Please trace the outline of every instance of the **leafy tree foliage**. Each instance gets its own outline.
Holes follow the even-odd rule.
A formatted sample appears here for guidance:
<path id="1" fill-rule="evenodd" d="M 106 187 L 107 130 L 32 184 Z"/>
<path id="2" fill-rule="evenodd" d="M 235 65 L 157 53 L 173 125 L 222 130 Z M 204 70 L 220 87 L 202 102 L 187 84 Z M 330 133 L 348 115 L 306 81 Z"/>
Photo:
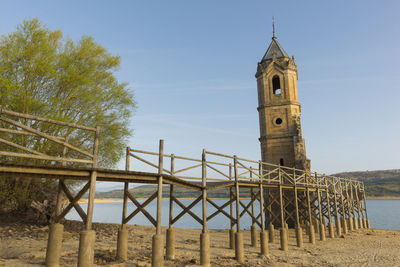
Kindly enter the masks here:
<path id="1" fill-rule="evenodd" d="M 0 105 L 4 108 L 15 111 L 88 126 L 101 126 L 99 167 L 113 167 L 122 156 L 126 140 L 130 133 L 128 123 L 135 106 L 133 94 L 129 91 L 126 83 L 119 83 L 114 74 L 120 64 L 120 58 L 111 54 L 89 36 L 84 36 L 76 42 L 69 38 L 64 38 L 60 30 L 50 30 L 37 19 L 31 19 L 23 22 L 14 33 L 0 37 Z M 30 179 L 29 182 L 10 179 L 6 182 L 3 178 L 0 182 L 1 189 L 0 205 L 13 198 L 15 204 L 24 207 L 32 199 L 39 197 L 45 184 L 35 179 Z M 45 123 L 36 123 L 35 127 L 42 131 L 55 136 L 69 136 L 70 143 L 90 150 L 89 140 L 93 138 L 93 133 L 74 132 L 64 127 L 55 127 Z M 19 142 L 28 147 L 49 154 L 56 154 L 61 152 L 55 143 L 39 141 L 33 137 L 17 136 Z M 32 183 L 40 184 L 38 192 L 33 192 Z"/>

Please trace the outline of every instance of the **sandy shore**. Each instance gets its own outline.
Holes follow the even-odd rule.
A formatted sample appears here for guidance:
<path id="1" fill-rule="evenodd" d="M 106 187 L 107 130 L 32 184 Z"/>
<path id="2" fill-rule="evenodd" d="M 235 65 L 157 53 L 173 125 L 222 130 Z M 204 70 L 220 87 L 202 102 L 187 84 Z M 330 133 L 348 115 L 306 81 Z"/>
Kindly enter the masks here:
<path id="1" fill-rule="evenodd" d="M 210 230 L 211 238 L 211 266 L 341 266 L 400 266 L 400 231 L 368 230 L 363 229 L 351 233 L 343 237 L 318 241 L 316 245 L 308 244 L 306 235 L 304 248 L 296 248 L 295 232 L 290 230 L 289 251 L 286 252 L 279 250 L 278 231 L 276 231 L 276 241 L 269 246 L 270 255 L 266 257 L 259 257 L 259 247 L 255 248 L 250 246 L 250 231 L 244 231 L 245 254 L 245 264 L 241 265 L 234 260 L 234 250 L 228 249 L 228 230 Z M 41 227 L 33 225 L 18 223 L 0 223 L 0 266 L 43 266 L 45 259 L 48 230 L 47 226 Z M 147 226 L 127 226 L 130 234 L 128 262 L 123 263 L 115 261 L 117 232 L 119 226 L 115 224 L 101 224 L 95 223 L 94 228 L 96 232 L 95 261 L 96 265 L 111 266 L 150 266 L 151 252 L 151 238 L 155 231 L 153 227 Z M 175 261 L 165 260 L 165 266 L 199 266 L 199 242 L 200 230 L 176 229 L 176 257 Z M 63 246 L 61 261 L 61 266 L 76 266 L 79 234 L 83 227 L 82 222 L 66 221 L 65 226 Z"/>

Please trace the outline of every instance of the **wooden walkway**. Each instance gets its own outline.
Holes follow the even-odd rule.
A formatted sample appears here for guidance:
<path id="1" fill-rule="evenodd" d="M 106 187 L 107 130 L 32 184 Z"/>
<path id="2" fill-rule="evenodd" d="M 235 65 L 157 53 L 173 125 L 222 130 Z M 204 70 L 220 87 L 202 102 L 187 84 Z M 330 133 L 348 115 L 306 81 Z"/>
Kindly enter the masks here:
<path id="1" fill-rule="evenodd" d="M 56 179 L 59 183 L 56 210 L 50 229 L 46 260 L 47 266 L 58 266 L 61 249 L 63 227 L 60 221 L 74 208 L 85 223 L 85 231 L 81 232 L 78 261 L 78 266 L 93 266 L 95 236 L 92 227 L 93 206 L 96 181 L 104 181 L 124 184 L 124 197 L 120 231 L 118 232 L 117 257 L 121 260 L 126 260 L 128 251 L 128 233 L 124 226 L 141 212 L 155 227 L 152 251 L 152 266 L 162 266 L 164 258 L 175 259 L 175 234 L 173 225 L 185 215 L 189 215 L 203 227 L 200 239 L 200 261 L 203 266 L 210 266 L 210 239 L 207 223 L 221 213 L 230 222 L 229 247 L 235 250 L 235 258 L 240 262 L 244 261 L 243 228 L 240 223 L 243 216 L 249 216 L 252 223 L 251 232 L 252 246 L 257 246 L 257 232 L 260 232 L 260 254 L 268 255 L 268 242 L 274 242 L 274 230 L 279 228 L 281 249 L 288 250 L 288 228 L 296 228 L 297 247 L 303 246 L 303 230 L 305 229 L 311 243 L 315 244 L 315 234 L 319 233 L 319 240 L 325 240 L 327 234 L 330 239 L 360 228 L 369 228 L 366 206 L 364 184 L 359 181 L 325 175 L 203 150 L 201 158 L 190 158 L 164 153 L 164 141 L 160 140 L 159 151 L 151 152 L 129 148 L 126 149 L 126 170 L 115 170 L 98 168 L 98 159 L 100 128 L 94 128 L 57 121 L 0 109 L 0 177 L 16 177 L 23 178 Z M 129 190 L 129 183 L 144 184 L 157 184 L 157 190 L 144 201 L 139 201 Z M 165 245 L 161 229 L 161 216 L 168 216 L 161 208 L 163 185 L 169 185 L 169 226 L 167 230 Z M 198 192 L 199 196 L 188 205 L 181 202 L 174 194 L 177 187 L 184 187 Z M 211 191 L 225 187 L 229 195 L 224 204 L 220 205 L 206 195 Z M 81 189 L 74 193 L 67 185 L 66 180 L 78 180 L 83 182 Z M 64 136 L 53 136 L 40 129 L 49 129 L 49 125 L 60 128 Z M 86 211 L 77 203 L 86 192 L 90 192 Z M 83 135 L 92 139 L 79 146 L 74 143 L 74 137 Z M 57 150 L 38 149 L 40 142 L 56 144 Z M 145 209 L 153 201 L 157 201 L 157 212 L 154 216 Z M 132 202 L 137 208 L 131 213 L 127 213 L 128 202 Z M 202 214 L 193 213 L 193 207 L 202 204 Z M 248 202 L 241 197 L 244 189 L 251 194 Z M 174 203 L 183 210 L 174 215 Z M 208 204 L 215 208 L 215 212 L 207 214 Z M 70 204 L 65 205 L 65 197 Z"/>

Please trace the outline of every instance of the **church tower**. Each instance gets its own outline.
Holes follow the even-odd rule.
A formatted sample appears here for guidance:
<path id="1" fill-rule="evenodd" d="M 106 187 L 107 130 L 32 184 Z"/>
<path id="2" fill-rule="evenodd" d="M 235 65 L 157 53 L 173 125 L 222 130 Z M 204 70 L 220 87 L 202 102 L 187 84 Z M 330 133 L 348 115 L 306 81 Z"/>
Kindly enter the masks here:
<path id="1" fill-rule="evenodd" d="M 290 58 L 278 42 L 273 29 L 273 35 L 272 40 L 265 54 L 262 59 L 258 64 L 256 76 L 258 92 L 258 105 L 260 132 L 260 138 L 262 161 L 264 162 L 307 170 L 310 170 L 310 160 L 306 158 L 305 143 L 302 137 L 300 120 L 301 106 L 298 100 L 297 81 L 298 77 L 297 66 L 294 61 L 294 57 Z"/>

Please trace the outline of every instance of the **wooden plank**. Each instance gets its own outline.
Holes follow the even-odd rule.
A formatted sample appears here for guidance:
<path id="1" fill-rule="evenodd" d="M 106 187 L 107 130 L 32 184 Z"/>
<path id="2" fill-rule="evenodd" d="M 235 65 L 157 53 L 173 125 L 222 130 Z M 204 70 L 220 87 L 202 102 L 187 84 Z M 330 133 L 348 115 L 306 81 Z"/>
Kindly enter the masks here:
<path id="1" fill-rule="evenodd" d="M 56 143 L 60 144 L 78 152 L 91 158 L 93 158 L 93 156 L 91 153 L 87 152 L 65 142 L 60 140 L 57 138 L 56 137 L 45 134 L 30 127 L 22 124 L 15 121 L 2 116 L 0 116 L 0 120 L 1 120 L 14 125 L 23 129 L 29 132 L 31 132 L 42 137 L 50 140 Z"/>
<path id="2" fill-rule="evenodd" d="M 64 122 L 36 116 L 32 115 L 24 114 L 25 113 L 20 113 L 8 110 L 0 107 L 0 114 L 2 113 L 7 114 L 13 116 L 29 119 L 33 120 L 46 122 L 56 124 L 58 125 L 71 127 L 80 129 L 87 130 L 95 132 L 96 130 L 95 128 L 84 126 L 72 123 Z"/>
<path id="3" fill-rule="evenodd" d="M 34 167 L 12 166 L 1 166 L 0 164 L 0 173 L 14 173 L 22 175 L 28 175 L 39 174 L 45 176 L 47 175 L 60 176 L 85 177 L 81 180 L 87 180 L 87 179 L 90 175 L 90 171 L 86 170 L 60 169 L 41 167 Z"/>
<path id="4" fill-rule="evenodd" d="M 202 164 L 198 164 L 185 168 L 178 170 L 177 170 L 173 173 L 176 173 L 174 174 L 186 171 L 192 169 L 202 166 Z"/>
<path id="5" fill-rule="evenodd" d="M 208 164 L 206 164 L 206 166 L 217 172 L 222 175 L 229 179 L 229 176 L 225 174 L 221 171 Z"/>
<path id="6" fill-rule="evenodd" d="M 24 135 L 28 136 L 39 137 L 39 136 L 33 133 L 28 132 L 20 130 L 16 130 L 4 128 L 0 128 L 0 132 L 2 132 L 12 134 Z M 65 140 L 67 138 L 61 137 L 55 137 L 61 140 Z"/>
<path id="7" fill-rule="evenodd" d="M 3 143 L 7 145 L 12 147 L 17 148 L 24 151 L 37 155 L 43 156 L 47 156 L 44 154 L 39 152 L 25 147 L 14 143 L 1 138 L 0 139 L 0 143 Z"/>
<path id="8" fill-rule="evenodd" d="M 153 167 L 157 169 L 158 169 L 158 166 L 140 157 L 133 154 L 129 154 L 133 157 Z M 170 171 L 169 171 L 165 169 L 162 170 L 170 174 Z"/>
<path id="9" fill-rule="evenodd" d="M 92 164 L 94 162 L 91 160 L 78 159 L 68 158 L 63 158 L 59 157 L 47 156 L 37 155 L 20 153 L 14 152 L 10 152 L 0 151 L 0 156 L 20 157 L 21 158 L 30 158 L 35 159 L 52 161 L 69 162 L 84 163 L 88 164 Z"/>

